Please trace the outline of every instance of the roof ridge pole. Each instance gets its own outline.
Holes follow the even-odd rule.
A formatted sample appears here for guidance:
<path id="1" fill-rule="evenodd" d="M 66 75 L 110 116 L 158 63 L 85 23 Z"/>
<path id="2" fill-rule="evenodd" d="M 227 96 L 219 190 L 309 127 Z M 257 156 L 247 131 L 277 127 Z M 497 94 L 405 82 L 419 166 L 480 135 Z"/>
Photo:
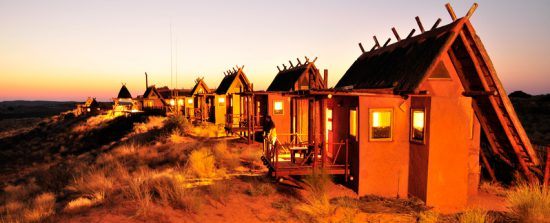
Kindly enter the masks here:
<path id="1" fill-rule="evenodd" d="M 281 71 L 281 70 L 277 64 L 277 68 L 280 73 Z"/>
<path id="2" fill-rule="evenodd" d="M 437 27 L 441 21 L 441 18 L 438 18 L 438 19 L 434 24 L 430 30 L 434 30 L 436 27 L 437 29 Z"/>
<path id="3" fill-rule="evenodd" d="M 358 44 L 360 48 L 360 50 L 363 52 L 361 53 L 365 53 L 365 51 L 363 47 L 361 42 L 359 42 Z"/>
<path id="4" fill-rule="evenodd" d="M 397 42 L 401 41 L 401 39 L 395 28 L 396 27 L 392 27 L 392 29 L 391 29 L 397 40 Z"/>
<path id="5" fill-rule="evenodd" d="M 457 17 L 450 3 L 446 3 L 445 6 L 449 14 L 453 21 L 456 21 Z"/>
<path id="6" fill-rule="evenodd" d="M 416 16 L 415 19 L 418 25 L 421 32 L 422 33 L 426 32 L 425 31 L 424 27 L 423 26 L 419 17 L 420 16 Z"/>
<path id="7" fill-rule="evenodd" d="M 314 63 L 315 63 L 315 62 L 318 58 L 319 57 L 315 57 L 315 59 L 311 62 Z"/>
<path id="8" fill-rule="evenodd" d="M 302 65 L 302 64 L 299 58 L 296 58 L 298 63 L 298 65 Z"/>
<path id="9" fill-rule="evenodd" d="M 294 66 L 291 60 L 289 60 L 290 68 L 293 68 Z"/>

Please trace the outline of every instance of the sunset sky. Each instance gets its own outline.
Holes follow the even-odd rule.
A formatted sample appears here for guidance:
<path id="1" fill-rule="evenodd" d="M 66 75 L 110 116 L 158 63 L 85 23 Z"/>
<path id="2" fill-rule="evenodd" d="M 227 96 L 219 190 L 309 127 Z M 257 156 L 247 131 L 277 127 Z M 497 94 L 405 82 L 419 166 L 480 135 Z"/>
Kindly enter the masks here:
<path id="1" fill-rule="evenodd" d="M 443 18 L 441 25 L 448 24 L 451 20 L 443 5 L 448 1 L 332 1 L 257 1 L 251 0 L 221 1 L 11 1 L 0 0 L 0 100 L 84 100 L 89 95 L 105 102 L 116 95 L 122 83 L 126 83 L 133 96 L 144 93 L 144 71 L 150 74 L 149 83 L 159 86 L 170 85 L 171 56 L 170 41 L 170 24 L 172 24 L 173 74 L 178 73 L 178 88 L 192 88 L 195 77 L 204 77 L 208 86 L 215 89 L 223 77 L 223 71 L 235 66 L 245 65 L 245 72 L 258 90 L 267 88 L 277 71 L 277 66 L 300 57 L 318 57 L 317 68 L 329 70 L 329 85 L 333 86 L 360 54 L 359 41 L 369 50 L 373 44 L 372 36 L 376 34 L 381 41 L 393 37 L 390 27 L 395 27 L 402 36 L 406 36 L 412 28 L 417 28 L 414 17 L 419 16 L 426 27 L 431 27 L 437 18 Z M 507 91 L 522 90 L 533 94 L 550 93 L 550 41 L 550 1 L 478 1 L 479 6 L 471 20 L 487 49 Z M 461 18 L 474 1 L 450 1 L 456 12 Z"/>

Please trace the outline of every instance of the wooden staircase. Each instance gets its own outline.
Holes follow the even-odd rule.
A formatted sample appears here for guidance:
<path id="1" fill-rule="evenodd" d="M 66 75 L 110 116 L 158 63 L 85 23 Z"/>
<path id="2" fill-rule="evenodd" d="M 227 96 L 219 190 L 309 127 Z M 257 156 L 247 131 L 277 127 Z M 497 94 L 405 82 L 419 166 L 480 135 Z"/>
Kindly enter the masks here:
<path id="1" fill-rule="evenodd" d="M 498 78 L 496 72 L 488 55 L 483 45 L 473 29 L 469 21 L 467 21 L 449 51 L 452 60 L 456 67 L 462 82 L 465 87 L 466 93 L 473 98 L 473 108 L 479 120 L 483 130 L 491 146 L 492 153 L 507 164 L 521 172 L 528 180 L 532 181 L 537 180 L 537 175 L 541 176 L 543 172 L 538 169 L 539 162 L 525 131 L 522 126 L 509 99 Z"/>

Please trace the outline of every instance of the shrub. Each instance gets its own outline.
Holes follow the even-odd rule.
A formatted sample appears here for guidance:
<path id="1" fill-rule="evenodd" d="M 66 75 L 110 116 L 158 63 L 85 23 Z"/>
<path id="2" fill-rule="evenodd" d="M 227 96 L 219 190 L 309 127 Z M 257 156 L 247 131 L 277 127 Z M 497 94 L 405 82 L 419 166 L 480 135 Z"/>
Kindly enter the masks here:
<path id="1" fill-rule="evenodd" d="M 259 182 L 253 182 L 255 183 L 250 183 L 249 182 L 248 187 L 245 192 L 245 193 L 251 196 L 268 196 L 272 194 L 276 191 L 274 187 L 271 185 L 267 183 Z"/>
<path id="2" fill-rule="evenodd" d="M 138 123 L 134 124 L 134 128 L 133 129 L 135 133 L 144 133 L 149 131 L 150 130 L 154 129 L 158 129 L 162 128 L 165 124 L 166 117 L 156 116 L 151 116 L 149 117 L 148 117 L 147 121 L 143 123 Z"/>
<path id="3" fill-rule="evenodd" d="M 507 200 L 510 206 L 512 213 L 522 222 L 550 222 L 550 195 L 549 190 L 541 187 L 538 183 L 530 184 L 525 183 L 521 183 L 509 191 L 507 195 Z"/>
<path id="4" fill-rule="evenodd" d="M 188 169 L 190 173 L 197 177 L 202 178 L 207 178 L 214 177 L 217 171 L 215 165 L 215 159 L 213 155 L 208 148 L 202 148 L 192 151 L 190 155 L 188 161 Z"/>
<path id="5" fill-rule="evenodd" d="M 458 219 L 460 223 L 491 223 L 493 222 L 489 216 L 488 215 L 487 211 L 477 208 L 473 208 L 475 209 L 468 209 L 462 213 L 460 215 Z"/>

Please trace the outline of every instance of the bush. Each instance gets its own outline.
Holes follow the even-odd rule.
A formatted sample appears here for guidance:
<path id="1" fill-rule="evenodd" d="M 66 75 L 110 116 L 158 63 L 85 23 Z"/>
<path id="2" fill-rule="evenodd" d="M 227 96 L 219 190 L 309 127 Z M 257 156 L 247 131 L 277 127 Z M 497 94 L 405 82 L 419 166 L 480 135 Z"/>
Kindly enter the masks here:
<path id="1" fill-rule="evenodd" d="M 491 223 L 493 222 L 489 216 L 488 215 L 487 211 L 477 208 L 473 209 L 468 209 L 462 213 L 460 214 L 459 219 L 458 217 L 460 223 Z"/>
<path id="2" fill-rule="evenodd" d="M 522 222 L 550 222 L 550 194 L 548 189 L 543 188 L 537 183 L 533 184 L 521 183 L 507 193 L 507 200 L 511 208 L 512 213 Z"/>
<path id="3" fill-rule="evenodd" d="M 23 210 L 23 218 L 25 222 L 40 222 L 50 216 L 54 214 L 55 206 L 55 197 L 53 193 L 44 193 L 39 195 L 33 199 L 31 208 Z"/>

